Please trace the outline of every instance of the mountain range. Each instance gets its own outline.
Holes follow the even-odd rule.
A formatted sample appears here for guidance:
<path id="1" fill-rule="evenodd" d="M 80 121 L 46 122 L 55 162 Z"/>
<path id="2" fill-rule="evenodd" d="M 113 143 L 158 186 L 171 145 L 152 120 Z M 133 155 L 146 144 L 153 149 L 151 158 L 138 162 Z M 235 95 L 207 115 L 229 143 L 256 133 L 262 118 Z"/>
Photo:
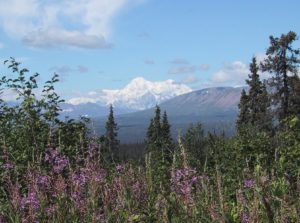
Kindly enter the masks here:
<path id="1" fill-rule="evenodd" d="M 153 82 L 140 78 L 134 78 L 128 85 L 121 89 L 113 90 L 101 90 L 89 93 L 82 97 L 72 98 L 65 103 L 61 103 L 61 119 L 66 117 L 76 119 L 81 116 L 85 116 L 90 118 L 92 122 L 92 126 L 99 135 L 105 133 L 105 125 L 109 110 L 109 105 L 113 104 L 115 119 L 119 128 L 118 134 L 122 143 L 143 142 L 146 134 L 149 123 L 154 114 L 155 106 L 159 105 L 162 111 L 166 111 L 171 127 L 172 136 L 176 138 L 180 132 L 183 134 L 190 124 L 200 122 L 204 125 L 204 130 L 209 131 L 224 132 L 231 135 L 235 130 L 235 122 L 238 112 L 238 105 L 240 98 L 242 87 L 235 88 L 231 87 L 220 87 L 208 88 L 194 91 L 185 85 L 170 80 L 159 82 Z M 13 105 L 18 102 L 8 102 Z"/>
<path id="2" fill-rule="evenodd" d="M 153 82 L 140 78 L 134 78 L 128 85 L 121 89 L 113 90 L 102 90 L 90 92 L 86 95 L 82 97 L 72 98 L 66 103 L 62 104 L 62 116 L 67 116 L 71 118 L 77 118 L 82 115 L 90 117 L 93 123 L 93 126 L 98 134 L 104 134 L 105 130 L 105 124 L 108 113 L 108 108 L 111 103 L 114 107 L 114 112 L 116 121 L 119 127 L 119 138 L 122 143 L 143 142 L 150 120 L 154 115 L 155 106 L 159 105 L 162 111 L 166 111 L 171 125 L 172 136 L 176 138 L 180 132 L 183 134 L 190 124 L 200 122 L 203 124 L 206 131 L 224 132 L 231 135 L 235 130 L 235 122 L 238 112 L 238 105 L 242 87 L 235 88 L 231 87 L 220 87 L 208 88 L 194 91 L 185 85 L 177 83 L 173 80 L 169 80 L 160 82 Z"/>
<path id="3" fill-rule="evenodd" d="M 235 122 L 238 112 L 238 105 L 242 88 L 224 87 L 218 87 L 216 88 L 209 88 L 196 91 L 177 96 L 160 104 L 159 105 L 162 111 L 166 111 L 171 125 L 171 130 L 173 138 L 176 138 L 180 132 L 184 133 L 188 126 L 192 123 L 202 122 L 206 131 L 224 132 L 228 135 L 234 134 L 235 128 Z M 154 115 L 155 108 L 153 108 L 126 114 L 116 115 L 115 119 L 119 127 L 119 138 L 122 143 L 141 142 L 144 140 L 150 120 Z M 99 134 L 103 134 L 105 131 L 105 127 L 106 117 L 93 118 L 93 125 Z"/>
<path id="4" fill-rule="evenodd" d="M 134 79 L 122 89 L 110 90 L 101 90 L 89 92 L 88 94 L 81 97 L 72 98 L 62 105 L 62 115 L 73 117 L 78 117 L 78 115 L 86 115 L 90 117 L 95 117 L 105 115 L 107 114 L 107 108 L 110 104 L 114 106 L 116 114 L 121 114 L 148 109 L 167 100 L 192 91 L 192 89 L 183 84 L 177 83 L 173 80 L 169 80 L 158 82 L 152 82 L 140 77 Z"/>

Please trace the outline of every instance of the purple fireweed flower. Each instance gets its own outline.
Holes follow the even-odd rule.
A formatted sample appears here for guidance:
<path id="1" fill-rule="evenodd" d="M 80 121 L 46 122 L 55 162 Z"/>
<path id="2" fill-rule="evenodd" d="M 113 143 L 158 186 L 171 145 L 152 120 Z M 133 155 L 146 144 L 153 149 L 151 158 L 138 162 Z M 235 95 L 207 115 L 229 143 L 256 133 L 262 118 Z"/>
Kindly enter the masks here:
<path id="1" fill-rule="evenodd" d="M 32 191 L 34 192 L 30 192 L 27 196 L 22 198 L 21 203 L 21 207 L 22 209 L 26 209 L 26 207 L 33 208 L 31 209 L 38 210 L 40 206 L 40 203 L 36 192 Z"/>
<path id="2" fill-rule="evenodd" d="M 64 156 L 57 156 L 54 161 L 54 165 L 53 168 L 54 172 L 59 173 L 63 171 L 68 165 L 69 163 L 68 159 Z"/>
<path id="3" fill-rule="evenodd" d="M 255 181 L 252 179 L 248 179 L 244 180 L 244 187 L 247 188 L 253 188 L 255 184 Z"/>
<path id="4" fill-rule="evenodd" d="M 198 179 L 197 176 L 193 176 L 191 180 L 191 181 L 193 184 L 197 182 Z"/>
<path id="5" fill-rule="evenodd" d="M 81 192 L 79 191 L 75 191 L 71 192 L 71 198 L 73 199 L 75 206 L 81 213 L 84 212 L 85 202 Z"/>
<path id="6" fill-rule="evenodd" d="M 59 173 L 63 171 L 64 170 L 67 165 L 68 167 L 69 162 L 68 158 L 59 154 L 59 152 L 55 149 L 47 149 L 45 155 L 44 159 L 45 161 L 46 162 L 52 165 L 53 165 L 53 169 L 55 173 Z"/>
<path id="7" fill-rule="evenodd" d="M 119 165 L 116 166 L 117 171 L 119 172 L 123 172 L 125 169 L 125 167 L 124 166 L 119 164 Z"/>
<path id="8" fill-rule="evenodd" d="M 76 201 L 82 199 L 81 193 L 78 191 L 75 191 L 71 192 L 71 198 L 75 200 Z"/>
<path id="9" fill-rule="evenodd" d="M 52 162 L 59 154 L 57 150 L 56 149 L 52 149 L 48 148 L 50 149 L 46 149 L 44 160 L 47 162 Z"/>
<path id="10" fill-rule="evenodd" d="M 98 171 L 97 171 L 94 177 L 95 182 L 101 182 L 106 176 L 106 171 L 102 169 Z"/>
<path id="11" fill-rule="evenodd" d="M 77 186 L 83 187 L 86 184 L 87 180 L 87 176 L 82 172 L 78 173 L 80 174 L 72 174 L 71 178 L 73 183 Z"/>
<path id="12" fill-rule="evenodd" d="M 43 187 L 49 187 L 50 185 L 50 181 L 48 176 L 44 176 L 40 175 L 42 176 L 38 176 L 37 181 L 38 185 L 39 185 Z"/>
<path id="13" fill-rule="evenodd" d="M 9 170 L 14 168 L 14 165 L 10 163 L 5 163 L 7 164 L 3 164 L 1 167 L 5 170 Z"/>
<path id="14" fill-rule="evenodd" d="M 183 187 L 180 188 L 180 192 L 181 191 L 183 195 L 189 195 L 187 194 L 191 193 L 191 188 L 189 184 L 185 184 L 181 186 Z"/>
<path id="15" fill-rule="evenodd" d="M 46 153 L 44 159 L 45 163 L 46 162 L 50 161 L 50 157 L 48 153 Z"/>
<path id="16" fill-rule="evenodd" d="M 57 150 L 56 149 L 53 149 L 49 150 L 52 158 L 54 158 L 58 156 L 59 154 Z"/>
<path id="17" fill-rule="evenodd" d="M 242 223 L 250 223 L 250 219 L 248 214 L 244 213 L 242 215 L 242 220 L 241 218 Z"/>
<path id="18" fill-rule="evenodd" d="M 184 202 L 189 203 L 193 201 L 192 196 L 192 192 L 194 187 L 197 186 L 196 183 L 198 181 L 198 177 L 196 176 L 196 172 L 194 169 L 190 169 L 184 168 L 186 169 L 179 169 L 172 173 L 171 180 L 171 185 L 172 191 L 176 193 Z"/>

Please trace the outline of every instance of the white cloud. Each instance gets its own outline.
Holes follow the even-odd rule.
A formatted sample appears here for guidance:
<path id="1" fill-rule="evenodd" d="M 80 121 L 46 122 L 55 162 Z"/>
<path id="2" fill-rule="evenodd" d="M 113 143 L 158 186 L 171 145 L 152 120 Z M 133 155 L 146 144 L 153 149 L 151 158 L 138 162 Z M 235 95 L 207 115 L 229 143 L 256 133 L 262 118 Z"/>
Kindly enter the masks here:
<path id="1" fill-rule="evenodd" d="M 56 73 L 60 75 L 68 75 L 72 73 L 79 73 L 81 74 L 89 72 L 89 69 L 87 67 L 80 65 L 79 65 L 75 68 L 73 68 L 69 66 L 63 65 L 65 66 L 58 66 L 50 68 L 50 71 L 54 71 Z"/>
<path id="2" fill-rule="evenodd" d="M 18 96 L 17 92 L 11 89 L 3 89 L 0 94 L 1 99 L 3 99 L 5 101 L 16 101 L 16 100 Z"/>
<path id="3" fill-rule="evenodd" d="M 248 76 L 249 72 L 249 66 L 240 61 L 236 61 L 234 62 L 225 64 L 223 68 L 211 76 L 210 80 L 212 84 L 221 85 L 229 85 L 233 86 L 237 85 L 241 85 L 245 84 L 245 80 Z"/>
<path id="4" fill-rule="evenodd" d="M 107 42 L 111 32 L 111 24 L 113 19 L 122 8 L 130 3 L 141 2 L 138 0 L 78 0 L 74 1 L 68 0 L 55 0 L 51 1 L 47 0 L 0 0 L 0 24 L 4 31 L 13 37 L 17 37 L 23 40 L 25 44 L 34 47 L 43 47 L 62 46 L 64 45 L 83 48 L 108 48 L 113 46 Z"/>
<path id="5" fill-rule="evenodd" d="M 90 103 L 96 103 L 97 100 L 92 98 L 83 97 L 79 97 L 77 98 L 73 98 L 68 101 L 68 103 L 73 104 L 71 105 L 76 105 Z"/>
<path id="6" fill-rule="evenodd" d="M 244 63 L 240 61 L 235 61 L 231 63 L 226 63 L 219 71 L 212 75 L 212 76 L 207 84 L 210 86 L 222 85 L 231 86 L 241 86 L 246 85 L 246 84 L 245 80 L 248 79 L 248 75 L 250 74 L 249 65 Z M 259 72 L 261 80 L 267 79 L 271 77 L 271 74 L 267 72 Z M 257 60 L 258 67 L 265 57 L 265 56 L 266 55 L 260 54 L 255 55 L 255 56 Z"/>
<path id="7" fill-rule="evenodd" d="M 34 47 L 52 47 L 64 45 L 68 45 L 80 48 L 98 49 L 100 48 L 104 49 L 111 48 L 112 44 L 106 42 L 105 38 L 99 34 L 99 36 L 93 35 L 87 35 L 83 33 L 76 31 L 69 31 L 57 29 L 52 29 L 44 31 L 39 30 L 23 37 L 23 41 L 26 45 Z"/>

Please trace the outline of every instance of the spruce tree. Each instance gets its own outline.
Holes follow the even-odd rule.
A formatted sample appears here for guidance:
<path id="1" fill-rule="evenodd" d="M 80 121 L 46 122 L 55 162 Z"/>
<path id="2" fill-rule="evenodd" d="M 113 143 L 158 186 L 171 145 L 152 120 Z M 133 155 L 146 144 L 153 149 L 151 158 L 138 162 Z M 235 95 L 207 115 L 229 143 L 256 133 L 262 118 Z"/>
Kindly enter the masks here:
<path id="1" fill-rule="evenodd" d="M 275 95 L 274 93 L 273 98 L 274 104 L 277 109 L 278 119 L 281 122 L 287 117 L 289 116 L 290 108 L 290 104 L 289 104 L 291 93 L 289 87 L 288 78 L 288 74 L 297 75 L 297 68 L 300 62 L 298 57 L 300 53 L 299 49 L 293 49 L 292 45 L 297 38 L 296 32 L 291 31 L 286 34 L 282 34 L 280 38 L 276 37 L 270 36 L 270 45 L 266 53 L 267 57 L 261 65 L 263 71 L 265 71 L 276 74 L 272 79 L 273 86 L 276 88 Z"/>
<path id="2" fill-rule="evenodd" d="M 198 123 L 194 126 L 192 123 L 190 126 L 187 130 L 183 138 L 184 145 L 188 153 L 190 165 L 193 167 L 204 167 L 206 158 L 207 158 L 207 145 L 206 147 L 207 142 L 202 124 Z"/>
<path id="3" fill-rule="evenodd" d="M 248 95 L 244 89 L 242 92 L 239 106 L 240 112 L 239 117 L 237 122 L 237 126 L 239 133 L 243 128 L 248 127 L 255 128 L 255 130 L 262 131 L 270 131 L 272 122 L 271 121 L 271 117 L 269 113 L 269 99 L 267 90 L 265 84 L 261 82 L 260 77 L 258 73 L 259 69 L 255 57 L 253 57 L 250 66 L 250 74 L 248 75 L 249 79 L 245 80 L 249 87 L 249 91 Z"/>
<path id="4" fill-rule="evenodd" d="M 289 103 L 289 113 L 294 116 L 298 117 L 299 120 L 300 118 L 300 80 L 299 76 L 295 75 L 291 77 L 289 77 L 289 84 L 291 91 L 291 93 Z"/>
<path id="5" fill-rule="evenodd" d="M 166 158 L 168 162 L 171 162 L 172 158 L 172 154 L 173 150 L 174 150 L 173 145 L 171 134 L 171 130 L 170 129 L 171 127 L 168 121 L 168 119 L 166 111 L 164 111 L 164 112 L 161 125 L 161 132 L 162 144 L 165 154 Z"/>
<path id="6" fill-rule="evenodd" d="M 265 84 L 261 81 L 258 73 L 259 69 L 255 58 L 253 56 L 250 66 L 250 74 L 248 75 L 249 79 L 245 80 L 249 87 L 248 95 L 244 89 L 242 92 L 239 106 L 240 112 L 237 122 L 237 128 L 239 135 L 238 139 L 239 139 L 240 150 L 236 152 L 245 160 L 247 160 L 247 166 L 252 169 L 257 161 L 261 162 L 266 163 L 265 158 L 270 156 L 271 151 L 268 143 L 263 142 L 269 142 L 268 138 L 272 129 L 272 121 L 271 117 L 269 113 L 269 98 L 267 90 Z"/>
<path id="7" fill-rule="evenodd" d="M 240 134 L 241 132 L 248 123 L 250 118 L 249 105 L 249 98 L 245 90 L 243 89 L 241 93 L 240 102 L 238 106 L 239 108 L 239 113 L 236 125 L 237 125 L 237 129 Z"/>
<path id="8" fill-rule="evenodd" d="M 111 104 L 110 109 L 109 115 L 108 117 L 105 128 L 106 128 L 105 139 L 105 152 L 103 152 L 107 154 L 103 154 L 106 159 L 108 158 L 109 159 L 105 161 L 115 162 L 118 161 L 118 156 L 119 150 L 118 152 L 119 146 L 119 140 L 117 139 L 118 133 L 117 134 L 118 128 L 116 121 L 115 123 L 113 111 L 113 107 Z"/>
<path id="9" fill-rule="evenodd" d="M 258 68 L 255 57 L 252 58 L 252 62 L 250 65 L 250 70 L 249 79 L 245 81 L 248 84 L 249 88 L 249 93 L 248 98 L 250 114 L 249 121 L 253 126 L 256 123 L 259 118 L 260 108 L 259 100 L 258 100 L 260 96 L 262 93 L 262 83 L 260 80 L 258 72 Z"/>
<path id="10" fill-rule="evenodd" d="M 153 140 L 154 132 L 154 126 L 153 121 L 154 123 L 153 117 L 150 121 L 149 127 L 148 127 L 147 131 L 146 138 L 145 142 L 147 146 L 146 151 L 149 152 L 150 152 L 151 148 L 150 145 L 153 143 L 154 139 Z"/>
<path id="11" fill-rule="evenodd" d="M 164 142 L 164 144 L 171 145 L 172 143 L 171 131 L 170 129 L 171 127 L 168 121 L 168 119 L 166 111 L 164 111 L 164 112 L 161 125 L 161 136 Z"/>
<path id="12" fill-rule="evenodd" d="M 156 106 L 155 112 L 155 116 L 153 120 L 153 131 L 154 129 L 153 134 L 154 134 L 153 137 L 154 143 L 158 144 L 158 146 L 161 142 L 161 122 L 160 124 L 161 116 L 161 111 L 159 106 Z"/>
<path id="13" fill-rule="evenodd" d="M 160 114 L 160 110 L 159 106 L 156 106 L 155 110 L 155 114 L 154 118 L 151 119 L 150 122 L 147 132 L 146 145 L 148 154 L 150 152 L 151 152 L 155 151 L 155 147 L 161 147 L 161 125 L 160 121 L 161 119 Z"/>
<path id="14" fill-rule="evenodd" d="M 256 127 L 257 130 L 263 130 L 267 131 L 271 130 L 271 116 L 270 118 L 268 107 L 269 109 L 269 99 L 267 90 L 265 84 L 261 82 L 259 74 L 258 75 L 259 68 L 257 64 L 256 59 L 255 57 L 252 58 L 252 62 L 250 65 L 250 70 L 249 79 L 245 81 L 248 84 L 249 88 L 249 93 L 248 97 L 249 105 L 249 110 L 250 114 L 249 117 L 249 121 L 251 125 Z"/>
<path id="15" fill-rule="evenodd" d="M 156 106 L 155 111 L 155 115 L 153 119 L 151 119 L 149 127 L 148 127 L 146 143 L 147 155 L 147 164 L 152 172 L 151 176 L 151 180 L 153 183 L 153 189 L 156 191 L 163 189 L 166 193 L 169 190 L 168 183 L 170 179 L 170 174 L 169 176 L 171 165 L 172 155 L 172 141 L 170 131 L 170 125 L 169 125 L 166 112 L 165 112 L 161 121 L 161 111 L 159 106 Z"/>

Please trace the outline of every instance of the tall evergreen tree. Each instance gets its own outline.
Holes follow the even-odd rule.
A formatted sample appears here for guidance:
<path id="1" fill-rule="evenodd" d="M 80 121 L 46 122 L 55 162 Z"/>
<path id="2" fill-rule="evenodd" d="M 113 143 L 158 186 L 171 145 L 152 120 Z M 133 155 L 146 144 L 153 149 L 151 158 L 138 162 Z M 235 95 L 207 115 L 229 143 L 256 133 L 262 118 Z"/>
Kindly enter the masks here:
<path id="1" fill-rule="evenodd" d="M 269 99 L 267 90 L 265 84 L 261 82 L 259 74 L 258 75 L 259 68 L 257 64 L 256 59 L 255 57 L 252 58 L 252 62 L 250 65 L 250 70 L 249 79 L 245 81 L 248 84 L 249 88 L 249 97 L 248 95 L 249 103 L 249 107 L 250 113 L 249 122 L 250 122 L 252 126 L 256 126 L 258 130 L 263 130 L 267 131 L 271 130 L 271 117 L 269 114 Z"/>
<path id="2" fill-rule="evenodd" d="M 252 63 L 250 63 L 250 72 L 252 72 L 248 75 L 249 79 L 245 81 L 248 84 L 249 88 L 249 93 L 248 97 L 250 114 L 249 121 L 253 126 L 258 119 L 259 119 L 260 107 L 259 98 L 262 93 L 262 83 L 259 77 L 258 71 L 258 67 L 256 62 L 256 58 L 254 56 L 252 59 Z"/>
<path id="3" fill-rule="evenodd" d="M 160 147 L 161 145 L 161 125 L 160 121 L 161 119 L 160 110 L 159 106 L 156 106 L 154 119 L 153 117 L 150 121 L 150 123 L 147 132 L 146 144 L 147 148 L 147 152 L 149 152 L 153 151 L 155 147 Z"/>
<path id="4" fill-rule="evenodd" d="M 245 90 L 243 89 L 241 93 L 240 102 L 238 106 L 239 108 L 239 113 L 236 125 L 237 125 L 237 129 L 240 134 L 241 132 L 246 124 L 247 124 L 250 118 L 249 105 L 249 98 Z"/>
<path id="5" fill-rule="evenodd" d="M 290 110 L 289 113 L 293 115 L 298 117 L 299 120 L 300 118 L 300 80 L 299 76 L 295 75 L 291 77 L 289 77 L 289 84 L 291 91 L 290 99 L 289 102 L 289 106 Z"/>
<path id="6" fill-rule="evenodd" d="M 164 111 L 164 112 L 161 125 L 161 136 L 165 144 L 170 145 L 172 144 L 171 130 L 170 129 L 171 127 L 168 121 L 168 119 L 166 111 Z"/>
<path id="7" fill-rule="evenodd" d="M 207 156 L 207 141 L 205 136 L 203 127 L 201 123 L 197 123 L 195 126 L 191 125 L 187 130 L 183 138 L 184 145 L 187 151 L 188 152 L 190 165 L 193 167 L 204 167 Z"/>
<path id="8" fill-rule="evenodd" d="M 111 161 L 114 162 L 118 161 L 118 156 L 119 150 L 118 152 L 119 146 L 119 140 L 117 139 L 118 133 L 117 134 L 118 128 L 116 121 L 115 123 L 113 111 L 113 107 L 111 104 L 110 109 L 109 115 L 108 117 L 105 128 L 106 128 L 105 139 L 105 152 L 104 157 L 110 159 L 107 161 Z"/>
<path id="9" fill-rule="evenodd" d="M 160 142 L 161 136 L 161 121 L 160 123 L 161 117 L 161 111 L 159 106 L 156 106 L 155 112 L 155 116 L 153 120 L 153 128 L 154 126 L 153 131 L 154 129 L 153 134 L 154 134 L 153 137 L 154 143 L 158 144 L 162 143 Z"/>
<path id="10" fill-rule="evenodd" d="M 171 135 L 171 127 L 168 121 L 168 119 L 166 111 L 164 111 L 164 112 L 161 125 L 161 132 L 162 144 L 163 148 L 165 151 L 165 153 L 167 161 L 171 162 L 172 158 L 172 155 L 174 148 Z"/>
<path id="11" fill-rule="evenodd" d="M 256 130 L 263 131 L 271 131 L 271 117 L 269 114 L 269 102 L 268 93 L 265 84 L 261 82 L 258 72 L 259 70 L 255 57 L 253 57 L 250 66 L 250 74 L 248 75 L 249 79 L 245 80 L 249 87 L 249 91 L 248 95 L 244 89 L 242 92 L 239 106 L 240 110 L 240 114 L 237 123 L 238 131 L 242 128 L 250 125 L 253 129 L 254 126 Z"/>
<path id="12" fill-rule="evenodd" d="M 288 81 L 288 74 L 297 75 L 297 68 L 300 62 L 298 57 L 300 53 L 299 49 L 293 49 L 292 43 L 298 38 L 295 32 L 290 31 L 286 34 L 282 34 L 280 38 L 276 37 L 270 36 L 270 45 L 266 53 L 267 57 L 261 65 L 263 71 L 265 71 L 276 74 L 273 78 L 273 84 L 276 89 L 276 92 L 273 97 L 273 100 L 277 109 L 278 118 L 280 122 L 284 120 L 288 115 L 290 111 L 289 104 L 291 94 Z"/>
<path id="13" fill-rule="evenodd" d="M 160 106 L 156 106 L 154 119 L 153 117 L 150 122 L 147 133 L 146 145 L 147 153 L 147 161 L 152 173 L 151 178 L 154 187 L 152 188 L 155 190 L 161 190 L 163 186 L 163 189 L 165 192 L 168 191 L 167 185 L 170 179 L 169 170 L 171 167 L 171 162 L 173 153 L 172 152 L 172 141 L 170 131 L 170 125 L 169 125 L 166 112 L 165 112 L 161 121 L 161 111 L 159 107 Z"/>
<path id="14" fill-rule="evenodd" d="M 149 128 L 148 126 L 146 137 L 145 144 L 146 142 L 147 147 L 146 149 L 148 153 L 150 151 L 150 147 L 149 146 L 152 142 L 153 144 L 154 138 L 153 140 L 154 136 L 154 124 L 153 124 L 154 122 L 153 117 L 150 121 Z"/>

